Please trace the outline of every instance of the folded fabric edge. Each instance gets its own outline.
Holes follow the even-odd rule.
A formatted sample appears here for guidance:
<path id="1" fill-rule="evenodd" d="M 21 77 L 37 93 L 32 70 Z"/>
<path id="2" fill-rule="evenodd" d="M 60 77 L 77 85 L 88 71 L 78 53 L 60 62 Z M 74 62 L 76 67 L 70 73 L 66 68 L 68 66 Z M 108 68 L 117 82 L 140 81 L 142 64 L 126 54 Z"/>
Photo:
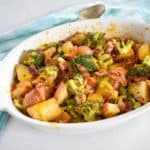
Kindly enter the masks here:
<path id="1" fill-rule="evenodd" d="M 7 112 L 0 112 L 0 134 L 1 132 L 4 128 L 7 121 L 8 121 L 9 115 Z"/>

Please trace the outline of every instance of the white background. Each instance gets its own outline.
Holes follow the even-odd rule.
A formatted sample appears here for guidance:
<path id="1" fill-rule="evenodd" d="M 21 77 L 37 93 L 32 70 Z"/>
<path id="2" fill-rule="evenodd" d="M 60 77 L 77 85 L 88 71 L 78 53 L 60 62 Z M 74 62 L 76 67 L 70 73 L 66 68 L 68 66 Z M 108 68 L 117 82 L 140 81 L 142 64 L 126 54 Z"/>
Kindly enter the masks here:
<path id="1" fill-rule="evenodd" d="M 115 128 L 102 132 L 95 133 L 86 135 L 60 135 L 59 133 L 55 134 L 48 133 L 37 130 L 32 128 L 28 125 L 14 119 L 15 118 L 10 118 L 7 124 L 4 132 L 0 136 L 0 150 L 35 150 L 33 149 L 39 150 L 43 149 L 60 150 L 60 149 L 65 150 L 121 150 L 150 150 L 150 112 L 149 112 L 131 121 L 121 125 Z M 41 16 L 49 13 L 60 8 L 79 3 L 88 2 L 94 2 L 91 0 L 77 0 L 73 1 L 69 0 L 13 0 L 0 0 L 0 33 L 3 33 L 15 27 L 28 22 L 34 18 L 37 18 Z"/>

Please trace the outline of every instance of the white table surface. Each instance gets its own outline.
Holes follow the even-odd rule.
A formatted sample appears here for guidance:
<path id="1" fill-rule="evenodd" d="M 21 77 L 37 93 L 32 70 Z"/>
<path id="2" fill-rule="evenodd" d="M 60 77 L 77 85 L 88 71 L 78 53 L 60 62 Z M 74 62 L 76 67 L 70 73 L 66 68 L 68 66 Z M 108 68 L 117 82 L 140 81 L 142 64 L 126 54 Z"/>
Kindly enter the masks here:
<path id="1" fill-rule="evenodd" d="M 66 150 L 85 150 L 83 149 L 90 150 L 150 150 L 150 112 L 133 120 L 117 127 L 106 131 L 85 135 L 68 135 L 52 134 L 40 131 L 32 128 L 26 124 L 17 120 L 13 118 L 10 118 L 7 124 L 4 132 L 0 136 L 0 150 L 35 150 L 33 149 L 39 150 L 44 149 L 61 150 L 59 149 Z M 91 0 L 77 0 L 73 1 L 69 0 L 60 0 L 56 1 L 52 0 L 0 0 L 0 21 L 1 19 L 0 28 L 0 33 L 3 33 L 15 27 L 24 23 L 28 22 L 34 18 L 47 14 L 52 11 L 67 6 L 81 2 L 94 2 Z"/>

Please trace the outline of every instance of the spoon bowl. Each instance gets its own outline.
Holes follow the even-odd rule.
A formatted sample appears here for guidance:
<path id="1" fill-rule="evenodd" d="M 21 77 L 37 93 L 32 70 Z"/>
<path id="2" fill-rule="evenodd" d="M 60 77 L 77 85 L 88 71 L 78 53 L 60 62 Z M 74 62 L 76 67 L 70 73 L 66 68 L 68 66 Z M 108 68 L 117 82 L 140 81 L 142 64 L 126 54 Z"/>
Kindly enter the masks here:
<path id="1" fill-rule="evenodd" d="M 87 19 L 100 18 L 98 17 L 102 16 L 105 11 L 105 6 L 102 4 L 97 4 L 92 6 L 91 6 L 87 8 L 85 8 L 85 9 L 80 11 L 78 19 L 80 20 Z"/>

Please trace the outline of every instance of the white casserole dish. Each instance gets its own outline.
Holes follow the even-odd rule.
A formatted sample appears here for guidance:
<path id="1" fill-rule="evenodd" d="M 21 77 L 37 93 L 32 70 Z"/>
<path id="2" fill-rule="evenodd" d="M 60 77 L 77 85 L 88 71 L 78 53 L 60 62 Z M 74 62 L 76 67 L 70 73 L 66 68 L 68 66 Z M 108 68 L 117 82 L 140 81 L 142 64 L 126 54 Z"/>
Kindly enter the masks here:
<path id="1" fill-rule="evenodd" d="M 83 123 L 72 123 L 68 124 L 58 123 L 49 123 L 36 120 L 28 117 L 23 114 L 17 110 L 13 104 L 11 99 L 10 90 L 13 74 L 15 64 L 17 64 L 20 56 L 24 50 L 37 48 L 40 45 L 51 41 L 55 41 L 62 40 L 74 33 L 78 31 L 89 32 L 102 31 L 106 32 L 110 36 L 120 36 L 124 35 L 131 36 L 137 40 L 146 42 L 150 43 L 150 26 L 143 23 L 132 20 L 104 20 L 102 21 L 98 19 L 91 19 L 93 20 L 79 21 L 62 25 L 42 32 L 36 35 L 31 37 L 20 44 L 16 47 L 6 56 L 4 60 L 0 62 L 1 73 L 0 84 L 1 82 L 0 88 L 1 86 L 0 97 L 0 110 L 6 111 L 18 119 L 24 121 L 29 124 L 33 126 L 45 129 L 49 132 L 54 130 L 65 133 L 81 133 L 94 132 L 98 130 L 104 130 L 117 125 L 121 123 L 145 113 L 148 110 L 150 110 L 150 102 L 140 108 L 136 110 L 126 113 L 125 114 L 108 119 L 93 122 Z"/>

